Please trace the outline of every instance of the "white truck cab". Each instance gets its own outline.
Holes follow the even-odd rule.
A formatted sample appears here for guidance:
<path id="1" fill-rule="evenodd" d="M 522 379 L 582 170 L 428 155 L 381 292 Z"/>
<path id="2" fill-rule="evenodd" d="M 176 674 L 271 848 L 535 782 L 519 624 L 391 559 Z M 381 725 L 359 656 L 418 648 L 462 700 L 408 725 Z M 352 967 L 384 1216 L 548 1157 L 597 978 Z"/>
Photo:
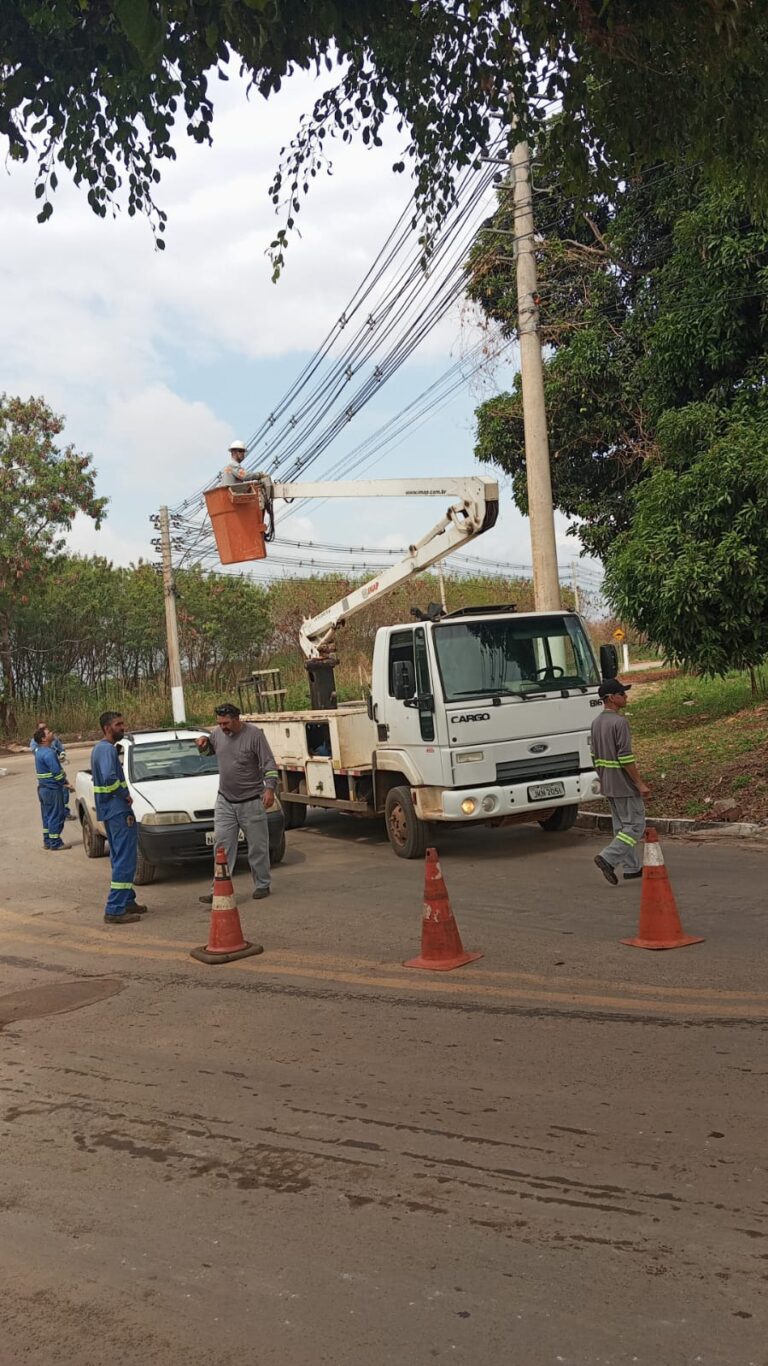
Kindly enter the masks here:
<path id="1" fill-rule="evenodd" d="M 548 831 L 562 831 L 574 824 L 579 802 L 595 797 L 599 787 L 590 752 L 589 730 L 598 702 L 599 674 L 586 629 L 577 614 L 568 611 L 518 614 L 508 607 L 484 607 L 378 630 L 374 648 L 371 695 L 365 710 L 363 703 L 303 713 L 272 713 L 254 717 L 267 733 L 282 776 L 282 799 L 288 826 L 302 823 L 308 804 L 367 814 L 383 814 L 394 851 L 405 859 L 422 856 L 430 825 L 443 822 L 505 824 L 536 821 Z"/>

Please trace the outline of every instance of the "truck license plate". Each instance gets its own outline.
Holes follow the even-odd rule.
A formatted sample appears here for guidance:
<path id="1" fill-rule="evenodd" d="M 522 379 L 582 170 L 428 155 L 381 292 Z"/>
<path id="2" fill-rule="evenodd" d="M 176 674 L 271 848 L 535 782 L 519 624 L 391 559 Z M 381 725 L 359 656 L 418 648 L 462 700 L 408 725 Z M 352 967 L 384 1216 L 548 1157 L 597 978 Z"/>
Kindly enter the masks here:
<path id="1" fill-rule="evenodd" d="M 205 844 L 212 847 L 214 843 L 214 831 L 207 831 L 205 834 Z M 245 838 L 244 833 L 240 830 L 238 833 L 238 841 L 243 842 Z"/>
<path id="2" fill-rule="evenodd" d="M 528 801 L 542 801 L 557 798 L 562 798 L 565 794 L 565 788 L 563 782 L 551 782 L 533 785 L 528 787 Z"/>

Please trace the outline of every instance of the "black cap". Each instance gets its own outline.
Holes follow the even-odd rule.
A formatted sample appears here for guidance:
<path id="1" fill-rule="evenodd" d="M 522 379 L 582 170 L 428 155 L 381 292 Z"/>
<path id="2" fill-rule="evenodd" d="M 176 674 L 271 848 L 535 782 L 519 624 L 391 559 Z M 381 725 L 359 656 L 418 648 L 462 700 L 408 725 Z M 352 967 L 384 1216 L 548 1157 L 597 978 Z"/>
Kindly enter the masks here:
<path id="1" fill-rule="evenodd" d="M 631 685 L 625 685 L 617 679 L 610 679 L 602 682 L 598 688 L 598 696 L 603 699 L 610 696 L 620 695 L 624 695 L 631 689 Z"/>
<path id="2" fill-rule="evenodd" d="M 221 716 L 240 717 L 240 709 L 234 704 L 229 702 L 216 706 L 215 711 L 215 716 Z"/>

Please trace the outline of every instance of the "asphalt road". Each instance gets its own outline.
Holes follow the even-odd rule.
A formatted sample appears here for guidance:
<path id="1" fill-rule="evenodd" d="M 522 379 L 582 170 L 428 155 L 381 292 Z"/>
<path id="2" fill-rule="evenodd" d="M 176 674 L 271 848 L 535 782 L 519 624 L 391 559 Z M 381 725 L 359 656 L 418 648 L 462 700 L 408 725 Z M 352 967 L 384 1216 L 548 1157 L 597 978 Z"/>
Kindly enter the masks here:
<path id="1" fill-rule="evenodd" d="M 224 967 L 204 967 L 187 954 L 207 933 L 200 876 L 179 872 L 146 889 L 151 910 L 142 924 L 115 929 L 100 922 L 109 863 L 42 852 L 32 766 L 24 755 L 0 783 L 0 1361 L 5 1366 L 420 1366 L 449 1361 L 475 1366 L 689 1366 L 767 1366 L 768 1186 L 766 1179 L 766 853 L 669 841 L 664 847 L 686 930 L 707 936 L 700 947 L 652 955 L 618 943 L 635 928 L 639 885 L 610 889 L 592 867 L 593 838 L 522 830 L 453 832 L 440 841 L 444 872 L 466 946 L 484 950 L 484 959 L 451 974 L 421 974 L 400 966 L 418 947 L 423 869 L 395 859 L 376 828 L 319 815 L 294 833 L 268 903 L 248 901 L 245 877 L 237 880 L 245 932 L 264 941 L 264 955 Z"/>

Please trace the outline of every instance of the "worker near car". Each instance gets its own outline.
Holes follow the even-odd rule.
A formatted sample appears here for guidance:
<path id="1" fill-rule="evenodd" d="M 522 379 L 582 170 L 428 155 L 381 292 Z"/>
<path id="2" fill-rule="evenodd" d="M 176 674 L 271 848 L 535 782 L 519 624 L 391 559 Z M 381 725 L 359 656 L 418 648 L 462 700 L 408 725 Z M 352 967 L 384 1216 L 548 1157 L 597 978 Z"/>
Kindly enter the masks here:
<path id="1" fill-rule="evenodd" d="M 63 742 L 54 732 L 51 747 L 62 765 L 66 762 L 66 757 Z M 64 784 L 65 819 L 69 821 L 76 819 L 70 807 L 71 793 L 74 789 L 68 784 Z M 38 720 L 34 735 L 30 739 L 29 748 L 34 755 L 39 747 L 35 737 L 39 728 L 48 729 L 47 724 L 44 720 Z"/>
<path id="2" fill-rule="evenodd" d="M 278 773 L 274 757 L 263 731 L 253 723 L 243 721 L 238 707 L 227 701 L 214 709 L 219 724 L 209 735 L 198 737 L 197 744 L 202 754 L 216 753 L 219 770 L 219 787 L 214 812 L 214 849 L 224 845 L 229 873 L 233 876 L 237 854 L 239 831 L 243 832 L 254 886 L 253 899 L 260 900 L 270 895 L 271 881 L 267 811 L 274 805 L 278 781 Z M 202 904 L 212 904 L 212 895 L 200 897 Z"/>
<path id="3" fill-rule="evenodd" d="M 641 778 L 633 751 L 629 723 L 622 713 L 627 704 L 627 695 L 631 685 L 625 685 L 615 678 L 599 684 L 598 695 L 603 701 L 603 711 L 594 719 L 591 729 L 591 747 L 594 766 L 599 777 L 601 793 L 610 806 L 614 838 L 593 860 L 608 882 L 615 886 L 619 881 L 615 870 L 622 865 L 624 881 L 642 877 L 642 857 L 640 845 L 645 833 L 645 798 L 650 795 L 650 788 Z"/>
<path id="4" fill-rule="evenodd" d="M 248 472 L 242 467 L 247 451 L 245 444 L 240 440 L 236 440 L 229 446 L 229 460 L 221 472 L 220 481 L 221 486 L 237 486 L 248 481 Z"/>
<path id="5" fill-rule="evenodd" d="M 43 829 L 43 845 L 46 850 L 55 851 L 67 850 L 73 847 L 62 840 L 62 833 L 67 811 L 67 794 L 73 790 L 68 782 L 59 757 L 54 748 L 54 734 L 48 727 L 42 724 L 35 731 L 31 742 L 35 744 L 34 757 Z"/>
<path id="6" fill-rule="evenodd" d="M 97 819 L 103 823 L 108 841 L 111 864 L 111 881 L 104 914 L 105 924 L 116 925 L 137 922 L 148 909 L 137 903 L 133 884 L 137 862 L 138 842 L 135 818 L 131 810 L 132 800 L 129 794 L 118 748 L 125 734 L 125 725 L 121 712 L 106 711 L 98 718 L 104 737 L 94 746 L 91 756 L 91 772 Z"/>

